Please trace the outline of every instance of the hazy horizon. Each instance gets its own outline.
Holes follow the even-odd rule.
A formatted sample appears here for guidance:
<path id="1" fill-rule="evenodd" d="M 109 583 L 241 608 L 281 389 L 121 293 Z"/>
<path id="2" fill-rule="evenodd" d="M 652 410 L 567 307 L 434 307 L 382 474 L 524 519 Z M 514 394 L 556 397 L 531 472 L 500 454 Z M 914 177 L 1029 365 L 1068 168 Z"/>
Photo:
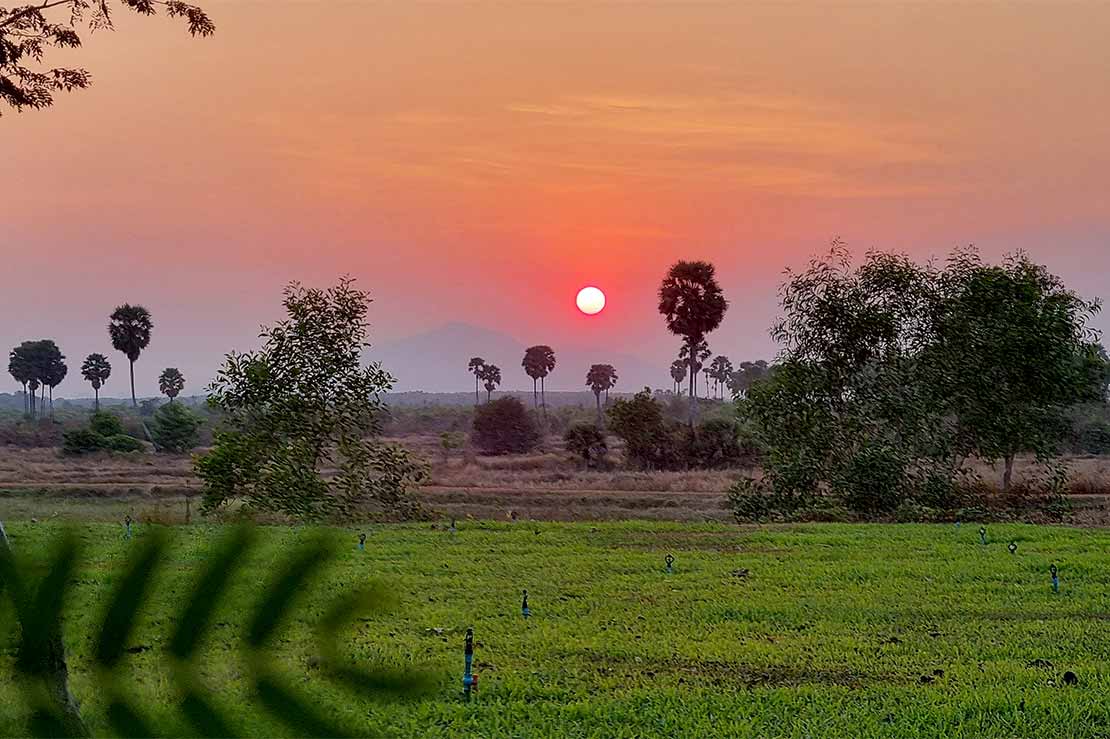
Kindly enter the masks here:
<path id="1" fill-rule="evenodd" d="M 372 342 L 386 348 L 455 322 L 584 356 L 609 351 L 664 370 L 678 347 L 655 310 L 655 290 L 668 265 L 683 257 L 713 261 L 732 308 L 710 345 L 737 360 L 773 356 L 768 334 L 783 268 L 802 266 L 838 235 L 858 254 L 875 247 L 929 259 L 974 242 L 989 259 L 1023 248 L 1086 297 L 1104 297 L 1103 275 L 1110 271 L 1110 90 L 1105 43 L 1110 4 L 944 5 L 893 3 L 724 5 L 657 4 L 397 5 L 232 2 L 202 2 L 218 26 L 212 39 L 191 39 L 176 21 L 118 13 L 116 31 L 86 34 L 83 48 L 56 54 L 92 71 L 92 88 L 60 96 L 50 111 L 4 112 L 0 132 L 9 176 L 0 181 L 4 228 L 0 248 L 11 275 L 0 295 L 6 349 L 26 339 L 55 338 L 68 358 L 69 373 L 57 396 L 90 396 L 78 368 L 89 352 L 106 353 L 114 367 L 106 392 L 122 395 L 128 364 L 106 339 L 107 314 L 120 302 L 142 303 L 154 314 L 153 342 L 136 366 L 138 393 L 156 395 L 158 372 L 175 365 L 187 376 L 186 395 L 202 392 L 226 351 L 254 348 L 258 326 L 280 319 L 281 289 L 289 279 L 323 287 L 350 273 L 372 296 Z M 610 302 L 602 315 L 587 319 L 573 308 L 574 292 L 587 283 L 603 287 Z M 531 387 L 514 357 L 500 358 L 507 387 Z M 442 386 L 466 390 L 469 376 L 463 366 L 443 370 Z M 575 387 L 569 371 L 553 375 L 551 389 Z M 18 388 L 5 372 L 0 392 Z"/>

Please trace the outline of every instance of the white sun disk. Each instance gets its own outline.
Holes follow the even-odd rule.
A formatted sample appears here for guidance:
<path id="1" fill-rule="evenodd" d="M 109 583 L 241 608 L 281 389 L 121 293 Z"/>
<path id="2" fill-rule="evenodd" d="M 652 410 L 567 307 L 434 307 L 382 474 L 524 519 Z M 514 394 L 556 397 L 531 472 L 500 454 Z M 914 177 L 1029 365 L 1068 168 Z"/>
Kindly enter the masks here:
<path id="1" fill-rule="evenodd" d="M 587 315 L 595 315 L 601 312 L 605 306 L 606 300 L 604 293 L 598 288 L 593 286 L 588 286 L 581 289 L 576 296 L 576 305 L 581 312 Z"/>

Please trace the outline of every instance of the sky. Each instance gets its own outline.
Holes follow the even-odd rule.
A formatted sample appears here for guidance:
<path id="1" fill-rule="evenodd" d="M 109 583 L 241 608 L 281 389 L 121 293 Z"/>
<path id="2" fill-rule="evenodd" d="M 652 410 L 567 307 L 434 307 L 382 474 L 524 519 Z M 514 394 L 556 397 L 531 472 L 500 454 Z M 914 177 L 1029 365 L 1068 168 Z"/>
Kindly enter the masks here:
<path id="1" fill-rule="evenodd" d="M 348 273 L 374 295 L 372 341 L 388 344 L 451 322 L 473 324 L 530 343 L 608 347 L 666 366 L 678 347 L 656 311 L 657 283 L 677 258 L 714 262 L 732 308 L 710 344 L 736 361 L 774 355 L 768 333 L 784 268 L 800 266 L 837 236 L 859 253 L 874 247 L 928 259 L 973 242 L 990 258 L 1023 248 L 1088 298 L 1110 294 L 1110 55 L 1106 47 L 1110 4 L 1049 2 L 531 3 L 421 3 L 207 0 L 217 35 L 193 40 L 175 20 L 118 14 L 116 31 L 85 34 L 85 47 L 53 58 L 91 70 L 92 88 L 59 96 L 53 109 L 0 116 L 0 255 L 8 273 L 0 284 L 0 342 L 52 336 L 72 361 L 58 396 L 89 396 L 76 371 L 84 355 L 99 350 L 116 360 L 106 393 L 125 395 L 125 358 L 110 349 L 105 328 L 111 308 L 124 301 L 147 305 L 156 321 L 153 342 L 136 367 L 139 393 L 154 394 L 162 367 L 181 367 L 195 393 L 212 377 L 224 352 L 253 348 L 259 325 L 279 318 L 281 288 L 289 279 L 323 287 Z M 574 292 L 587 283 L 606 290 L 609 306 L 590 320 L 573 309 Z M 472 387 L 465 367 L 458 367 L 458 390 Z M 17 388 L 5 374 L 0 392 Z"/>

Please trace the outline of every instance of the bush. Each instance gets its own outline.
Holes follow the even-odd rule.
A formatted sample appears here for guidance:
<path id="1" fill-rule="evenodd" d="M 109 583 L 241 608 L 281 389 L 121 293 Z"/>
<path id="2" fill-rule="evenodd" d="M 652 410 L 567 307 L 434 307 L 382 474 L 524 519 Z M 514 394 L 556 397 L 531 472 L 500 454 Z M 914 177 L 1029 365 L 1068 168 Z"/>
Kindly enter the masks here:
<path id="1" fill-rule="evenodd" d="M 584 423 L 577 423 L 567 429 L 564 438 L 567 449 L 581 458 L 586 466 L 590 467 L 603 460 L 608 450 L 605 435 L 594 424 Z"/>
<path id="2" fill-rule="evenodd" d="M 125 434 L 118 434 L 103 438 L 103 449 L 118 452 L 135 452 L 144 450 L 144 446 L 141 441 Z"/>
<path id="3" fill-rule="evenodd" d="M 691 433 L 688 427 L 683 427 L 681 456 L 686 467 L 701 469 L 719 469 L 753 465 L 759 455 L 751 441 L 741 444 L 740 427 L 734 420 L 723 418 L 716 418 L 705 421 Z"/>
<path id="4" fill-rule="evenodd" d="M 102 411 L 92 414 L 90 421 L 90 431 L 100 436 L 105 437 L 120 435 L 125 433 L 121 420 L 117 415 L 107 412 Z"/>
<path id="5" fill-rule="evenodd" d="M 169 403 L 162 406 L 155 412 L 150 429 L 153 441 L 158 450 L 173 453 L 184 453 L 195 447 L 199 440 L 198 430 L 202 422 L 199 418 L 180 403 Z"/>
<path id="6" fill-rule="evenodd" d="M 631 465 L 643 469 L 665 470 L 674 468 L 677 463 L 676 427 L 667 423 L 661 406 L 646 388 L 631 399 L 619 399 L 608 409 L 611 431 L 624 441 L 626 461 Z"/>
<path id="7" fill-rule="evenodd" d="M 907 498 L 906 471 L 904 462 L 895 451 L 887 447 L 865 447 L 850 458 L 832 482 L 832 490 L 851 510 L 866 514 L 887 513 L 896 509 Z"/>
<path id="8" fill-rule="evenodd" d="M 531 451 L 538 445 L 539 433 L 533 419 L 520 401 L 516 397 L 508 396 L 485 404 L 476 409 L 473 424 L 475 445 L 486 454 L 525 453 Z"/>
<path id="9" fill-rule="evenodd" d="M 96 452 L 105 448 L 106 441 L 105 437 L 88 429 L 79 429 L 71 431 L 67 431 L 63 435 L 62 450 L 64 454 L 73 455 L 78 455 Z"/>
<path id="10" fill-rule="evenodd" d="M 1079 447 L 1082 452 L 1095 455 L 1105 455 L 1110 454 L 1110 422 L 1096 420 L 1082 427 L 1079 432 Z"/>

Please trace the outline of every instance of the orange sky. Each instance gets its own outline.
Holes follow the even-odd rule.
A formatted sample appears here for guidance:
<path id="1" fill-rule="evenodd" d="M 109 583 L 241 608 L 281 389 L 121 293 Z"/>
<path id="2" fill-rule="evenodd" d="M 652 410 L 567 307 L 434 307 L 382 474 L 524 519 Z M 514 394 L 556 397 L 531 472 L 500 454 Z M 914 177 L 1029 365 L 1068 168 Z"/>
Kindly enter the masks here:
<path id="1" fill-rule="evenodd" d="M 859 251 L 875 246 L 927 257 L 973 241 L 991 256 L 1024 247 L 1090 297 L 1099 296 L 1110 273 L 1110 3 L 1024 3 L 664 3 L 428 4 L 276 2 L 205 2 L 218 27 L 215 38 L 191 39 L 174 21 L 119 15 L 116 33 L 95 33 L 74 56 L 95 75 L 92 89 L 62 96 L 52 110 L 0 117 L 0 251 L 9 273 L 0 292 L 2 341 L 55 336 L 75 366 L 89 351 L 106 350 L 106 313 L 123 300 L 148 304 L 157 323 L 145 392 L 162 366 L 179 365 L 197 391 L 229 348 L 248 348 L 259 323 L 274 320 L 281 286 L 289 278 L 324 285 L 347 271 L 375 294 L 375 337 L 385 341 L 458 320 L 485 326 L 533 343 L 595 343 L 666 364 L 677 345 L 655 312 L 654 290 L 667 265 L 681 257 L 715 261 L 734 308 L 712 344 L 735 360 L 769 354 L 775 290 L 784 266 L 800 264 L 837 234 Z M 610 304 L 601 320 L 587 321 L 573 313 L 573 293 L 586 282 L 605 288 Z M 68 380 L 59 395 L 87 394 Z"/>

